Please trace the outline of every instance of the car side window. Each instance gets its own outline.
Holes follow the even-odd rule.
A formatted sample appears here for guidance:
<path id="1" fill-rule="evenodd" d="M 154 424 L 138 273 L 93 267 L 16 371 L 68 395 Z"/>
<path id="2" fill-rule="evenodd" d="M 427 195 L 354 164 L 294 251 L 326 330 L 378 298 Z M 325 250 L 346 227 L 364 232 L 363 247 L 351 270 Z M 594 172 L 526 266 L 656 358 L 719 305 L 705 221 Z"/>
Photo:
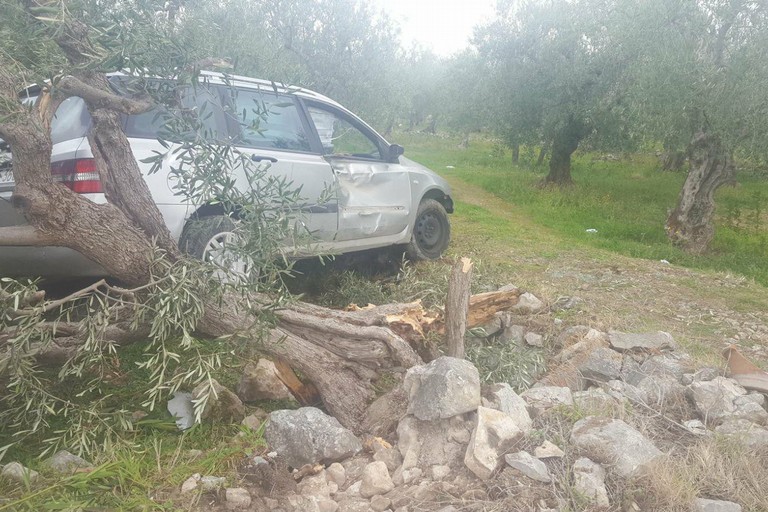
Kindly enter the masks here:
<path id="1" fill-rule="evenodd" d="M 324 155 L 372 160 L 382 160 L 381 153 L 378 143 L 363 131 L 354 125 L 340 112 L 317 105 L 312 105 L 307 108 L 321 142 Z"/>
<path id="2" fill-rule="evenodd" d="M 127 136 L 139 138 L 160 138 L 166 140 L 189 140 L 194 139 L 195 134 L 209 141 L 223 141 L 228 139 L 227 122 L 217 86 L 209 84 L 201 84 L 194 86 L 175 87 L 172 83 L 158 80 L 149 82 L 149 86 L 155 88 L 155 94 L 159 97 L 164 97 L 164 105 L 160 105 L 144 113 L 126 116 L 124 123 L 124 129 Z"/>
<path id="3" fill-rule="evenodd" d="M 230 96 L 229 115 L 236 125 L 235 143 L 242 146 L 256 148 L 311 152 L 311 146 L 295 100 L 292 96 L 267 91 L 230 88 Z"/>

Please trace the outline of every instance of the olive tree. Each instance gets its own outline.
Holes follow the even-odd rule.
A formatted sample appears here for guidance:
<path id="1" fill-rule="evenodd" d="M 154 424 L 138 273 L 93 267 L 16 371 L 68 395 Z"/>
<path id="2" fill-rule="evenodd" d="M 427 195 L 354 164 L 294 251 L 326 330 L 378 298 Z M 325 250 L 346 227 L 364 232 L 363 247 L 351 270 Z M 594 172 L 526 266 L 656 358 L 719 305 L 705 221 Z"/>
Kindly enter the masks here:
<path id="1" fill-rule="evenodd" d="M 649 136 L 686 150 L 689 158 L 689 171 L 676 205 L 667 218 L 665 228 L 670 241 L 688 251 L 698 253 L 707 249 L 714 235 L 715 194 L 718 188 L 734 179 L 737 158 L 765 161 L 768 154 L 768 119 L 765 114 L 768 103 L 768 65 L 763 55 L 768 43 L 768 9 L 764 2 L 744 0 L 702 0 L 695 2 L 676 0 L 656 0 L 624 4 L 621 12 L 623 20 L 619 25 L 626 45 L 634 45 L 639 56 L 632 64 L 626 92 L 628 102 L 634 105 L 637 126 Z"/>
<path id="2" fill-rule="evenodd" d="M 492 118 L 497 132 L 510 144 L 551 142 L 551 155 L 546 183 L 562 185 L 571 183 L 571 156 L 587 137 L 609 136 L 621 107 L 620 87 L 628 59 L 623 47 L 617 43 L 616 34 L 605 28 L 616 2 L 608 0 L 548 0 L 521 2 L 499 2 L 496 19 L 476 30 L 475 43 L 495 92 L 491 99 L 494 113 Z"/>
<path id="3" fill-rule="evenodd" d="M 390 307 L 354 312 L 338 312 L 298 302 L 288 302 L 278 293 L 217 283 L 210 269 L 188 260 L 166 228 L 121 128 L 120 116 L 148 111 L 164 100 L 163 94 L 150 90 L 141 79 L 146 75 L 168 77 L 172 87 L 197 84 L 197 67 L 215 62 L 194 36 L 216 27 L 174 3 L 139 0 L 105 4 L 102 0 L 34 1 L 10 0 L 0 3 L 0 135 L 11 147 L 15 188 L 11 203 L 27 220 L 28 226 L 0 228 L 0 246 L 63 246 L 79 251 L 121 282 L 119 287 L 102 280 L 62 300 L 46 300 L 43 293 L 16 281 L 4 281 L 0 297 L 2 311 L 0 335 L 0 382 L 6 385 L 4 411 L 15 425 L 37 429 L 46 417 L 72 405 L 56 393 L 61 388 L 42 378 L 35 368 L 52 357 L 62 368 L 59 379 L 98 370 L 101 355 L 131 341 L 144 341 L 156 349 L 144 363 L 152 371 L 153 389 L 149 391 L 148 404 L 183 383 L 205 382 L 210 369 L 216 365 L 218 354 L 202 354 L 194 341 L 199 338 L 217 338 L 228 344 L 237 339 L 258 343 L 262 350 L 290 364 L 315 384 L 328 411 L 346 426 L 359 431 L 366 422 L 368 405 L 375 396 L 373 382 L 388 369 L 409 367 L 422 361 L 409 343 L 387 326 L 386 317 L 398 308 Z M 58 104 L 71 96 L 83 98 L 93 121 L 88 137 L 107 202 L 96 204 L 53 181 L 50 169 L 52 145 L 49 124 Z M 248 165 L 248 161 L 221 140 L 216 145 L 197 138 L 193 129 L 190 136 L 178 137 L 187 166 L 177 170 L 187 194 L 199 187 L 214 195 L 231 190 L 227 169 L 234 165 Z M 284 217 L 269 217 L 259 205 L 259 195 L 251 195 L 241 201 L 253 203 L 254 231 L 286 222 Z M 104 73 L 128 68 L 137 79 L 129 91 L 118 94 Z M 183 358 L 166 346 L 175 337 L 198 364 L 185 371 L 177 365 Z M 35 103 L 22 102 L 19 93 L 30 84 L 41 84 Z M 90 410 L 80 413 L 81 425 L 102 424 L 102 417 Z M 275 195 L 290 203 L 290 193 L 280 184 L 273 184 Z M 118 414 L 110 429 L 130 421 Z M 271 275 L 254 277 L 255 286 L 271 280 Z M 165 104 L 164 111 L 173 113 L 173 105 Z M 251 239 L 244 228 L 245 243 Z"/>

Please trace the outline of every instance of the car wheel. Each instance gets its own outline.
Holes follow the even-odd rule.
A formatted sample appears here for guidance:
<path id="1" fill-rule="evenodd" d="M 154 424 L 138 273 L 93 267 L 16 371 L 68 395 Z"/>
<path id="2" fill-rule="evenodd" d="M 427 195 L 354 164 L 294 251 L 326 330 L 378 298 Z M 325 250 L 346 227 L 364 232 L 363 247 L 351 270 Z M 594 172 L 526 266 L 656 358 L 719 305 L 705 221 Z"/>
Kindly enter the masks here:
<path id="1" fill-rule="evenodd" d="M 431 260 L 439 258 L 447 247 L 450 239 L 450 225 L 446 210 L 438 201 L 431 199 L 424 199 L 419 205 L 413 229 L 412 238 L 406 249 L 408 257 L 413 260 Z"/>
<path id="2" fill-rule="evenodd" d="M 251 264 L 249 258 L 232 249 L 237 245 L 237 238 L 234 221 L 229 216 L 220 215 L 200 218 L 190 221 L 185 227 L 180 240 L 180 249 L 193 257 L 214 264 L 217 268 L 216 275 L 224 281 L 238 280 L 246 277 L 251 269 Z"/>

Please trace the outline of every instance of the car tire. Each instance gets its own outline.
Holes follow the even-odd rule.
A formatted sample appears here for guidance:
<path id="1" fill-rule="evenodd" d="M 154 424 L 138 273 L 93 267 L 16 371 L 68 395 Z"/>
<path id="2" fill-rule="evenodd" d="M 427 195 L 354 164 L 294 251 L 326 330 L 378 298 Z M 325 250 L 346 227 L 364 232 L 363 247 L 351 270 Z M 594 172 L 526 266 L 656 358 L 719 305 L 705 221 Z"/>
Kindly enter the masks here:
<path id="1" fill-rule="evenodd" d="M 247 259 L 225 252 L 224 249 L 227 243 L 233 243 L 235 239 L 235 223 L 229 216 L 221 215 L 200 218 L 189 221 L 183 231 L 179 244 L 181 250 L 194 258 L 216 264 L 226 270 L 239 274 L 246 274 L 249 266 Z"/>
<path id="2" fill-rule="evenodd" d="M 414 224 L 411 241 L 406 248 L 406 253 L 410 260 L 431 260 L 438 259 L 447 248 L 450 240 L 450 225 L 447 213 L 442 204 L 433 199 L 423 199 L 419 205 Z"/>

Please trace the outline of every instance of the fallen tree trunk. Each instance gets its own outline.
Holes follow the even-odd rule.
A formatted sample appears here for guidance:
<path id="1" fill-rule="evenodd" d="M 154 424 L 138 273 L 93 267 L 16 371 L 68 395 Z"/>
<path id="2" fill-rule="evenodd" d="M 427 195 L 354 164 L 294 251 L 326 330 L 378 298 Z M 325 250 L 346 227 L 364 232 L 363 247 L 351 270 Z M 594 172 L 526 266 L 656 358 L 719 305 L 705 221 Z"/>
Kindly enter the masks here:
<path id="1" fill-rule="evenodd" d="M 402 374 L 407 368 L 424 362 L 420 355 L 429 334 L 442 335 L 446 330 L 445 320 L 439 312 L 426 311 L 420 303 L 392 304 L 347 310 L 333 310 L 311 304 L 299 302 L 276 312 L 277 324 L 258 348 L 274 359 L 281 379 L 302 404 L 317 406 L 319 402 L 344 425 L 356 431 L 364 424 L 367 409 L 375 396 L 375 383 L 382 376 L 388 374 Z M 201 336 L 214 337 L 235 333 L 246 336 L 253 325 L 253 317 L 238 304 L 242 302 L 230 296 L 220 302 L 208 303 L 203 319 L 198 325 Z M 472 328 L 486 322 L 497 312 L 509 309 L 516 304 L 521 291 L 516 290 L 489 292 L 469 297 L 467 327 Z M 49 324 L 58 337 L 36 356 L 40 364 L 57 365 L 69 358 L 83 341 L 84 337 L 77 324 Z M 121 345 L 140 341 L 148 336 L 148 328 L 132 329 L 116 324 L 104 330 L 104 338 Z M 301 382 L 292 370 L 298 370 L 308 382 Z M 98 285 L 110 287 L 101 280 L 87 289 L 92 289 Z M 80 297 L 84 295 L 77 291 L 73 296 Z M 57 305 L 60 301 L 54 301 L 49 304 Z"/>

